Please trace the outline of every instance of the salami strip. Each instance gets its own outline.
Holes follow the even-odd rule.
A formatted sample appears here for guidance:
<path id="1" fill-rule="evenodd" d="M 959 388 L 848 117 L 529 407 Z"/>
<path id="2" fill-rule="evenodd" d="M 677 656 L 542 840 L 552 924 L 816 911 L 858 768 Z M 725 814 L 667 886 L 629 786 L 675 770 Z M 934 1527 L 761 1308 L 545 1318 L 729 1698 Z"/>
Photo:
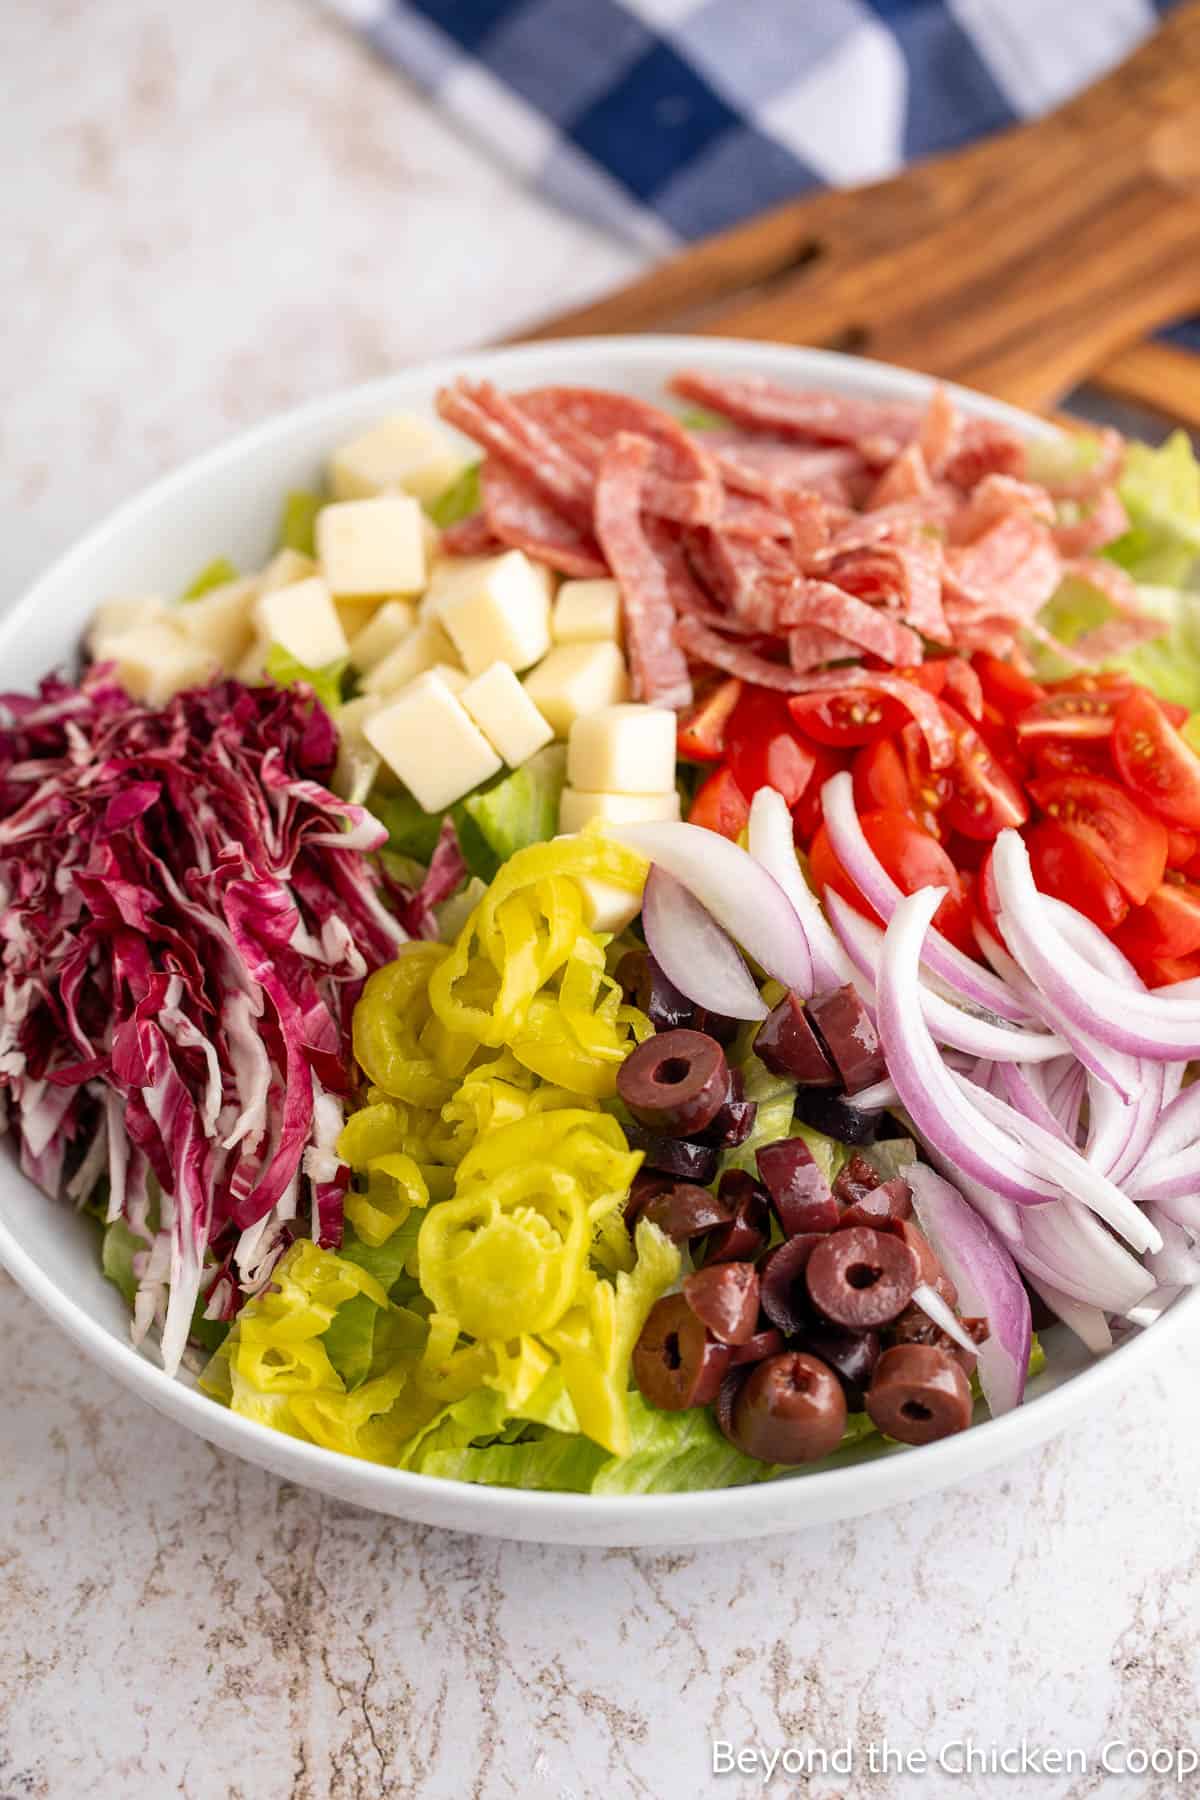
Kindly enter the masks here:
<path id="1" fill-rule="evenodd" d="M 1061 554 L 1070 557 L 1086 555 L 1112 542 L 1129 529 L 1129 518 L 1116 488 L 1109 487 L 1101 490 L 1090 510 L 1077 520 L 1056 525 L 1053 532 L 1055 543 Z"/>
<path id="2" fill-rule="evenodd" d="M 727 489 L 761 498 L 778 505 L 785 491 L 813 491 L 834 502 L 845 504 L 853 497 L 853 485 L 863 476 L 865 465 L 856 451 L 848 448 L 806 449 L 780 442 L 766 442 L 728 433 L 724 443 L 715 447 L 717 465 Z"/>
<path id="3" fill-rule="evenodd" d="M 932 481 L 920 443 L 913 442 L 892 461 L 876 483 L 865 503 L 868 511 L 899 502 L 924 499 L 932 490 Z"/>
<path id="4" fill-rule="evenodd" d="M 934 390 L 921 422 L 918 441 L 925 465 L 932 478 L 940 476 L 947 462 L 960 446 L 965 420 L 945 388 L 939 384 Z"/>
<path id="5" fill-rule="evenodd" d="M 974 609 L 990 617 L 1004 616 L 1016 627 L 1031 621 L 1053 594 L 1061 578 L 1061 561 L 1047 528 L 1027 514 L 1011 514 L 996 523 L 972 544 L 946 552 L 945 599 L 961 608 Z"/>
<path id="6" fill-rule="evenodd" d="M 794 672 L 801 673 L 816 668 L 827 662 L 857 658 L 860 653 L 858 646 L 818 625 L 807 625 L 794 628 L 788 634 L 789 663 Z"/>
<path id="7" fill-rule="evenodd" d="M 785 437 L 861 447 L 869 441 L 874 449 L 871 459 L 887 462 L 918 435 L 921 414 L 915 407 L 867 401 L 845 396 L 796 390 L 758 376 L 723 379 L 689 369 L 676 374 L 668 385 L 675 394 L 719 413 L 742 426 L 769 431 Z"/>
<path id="8" fill-rule="evenodd" d="M 1119 565 L 1106 559 L 1086 557 L 1070 559 L 1064 563 L 1062 573 L 1078 578 L 1099 591 L 1122 617 L 1133 619 L 1142 617 L 1142 608 L 1137 586 L 1132 577 Z"/>
<path id="9" fill-rule="evenodd" d="M 790 539 L 793 534 L 792 522 L 786 512 L 774 506 L 737 493 L 725 492 L 720 516 L 715 522 L 715 529 L 725 535 L 755 539 Z"/>
<path id="10" fill-rule="evenodd" d="M 1124 655 L 1143 644 L 1163 636 L 1167 628 L 1164 621 L 1151 618 L 1113 618 L 1078 637 L 1071 648 L 1086 664 L 1100 663 L 1117 656 Z"/>
<path id="11" fill-rule="evenodd" d="M 994 473 L 985 476 L 959 508 L 949 523 L 949 538 L 954 543 L 970 543 L 1000 519 L 1012 513 L 1024 512 L 1048 526 L 1055 524 L 1056 510 L 1052 499 L 1045 487 L 1002 474 Z"/>
<path id="12" fill-rule="evenodd" d="M 712 454 L 671 415 L 645 401 L 608 390 L 570 387 L 556 387 L 528 391 L 515 397 L 516 408 L 565 446 L 574 459 L 596 476 L 607 443 L 621 431 L 649 439 L 654 451 L 643 489 L 642 509 L 685 524 L 711 524 L 719 515 L 722 502 L 721 481 Z"/>
<path id="13" fill-rule="evenodd" d="M 861 669 L 798 673 L 749 649 L 726 641 L 699 621 L 685 618 L 678 623 L 678 639 L 693 660 L 753 683 L 789 693 L 836 692 L 847 687 L 884 694 L 900 702 L 919 725 L 929 752 L 932 769 L 947 767 L 954 758 L 954 740 L 933 696 L 901 676 Z"/>
<path id="14" fill-rule="evenodd" d="M 592 503 L 592 476 L 491 384 L 461 381 L 437 394 L 437 409 L 441 417 L 477 442 L 484 449 L 527 477 L 564 515 L 582 527 L 590 526 Z"/>
<path id="15" fill-rule="evenodd" d="M 895 609 L 913 628 L 937 643 L 950 641 L 941 595 L 944 554 L 940 540 L 916 537 L 907 543 L 889 543 L 843 552 L 827 564 L 829 579 L 861 599 L 879 602 Z"/>
<path id="16" fill-rule="evenodd" d="M 894 666 L 919 664 L 923 654 L 921 640 L 917 634 L 881 609 L 875 608 L 830 582 L 809 580 L 799 583 L 779 612 L 780 625 L 790 628 L 803 625 L 818 625 Z"/>
<path id="17" fill-rule="evenodd" d="M 491 455 L 485 461 L 482 476 L 485 525 L 502 546 L 520 549 L 565 575 L 582 579 L 606 577 L 610 572 L 593 534 L 559 513 L 528 476 Z"/>
<path id="18" fill-rule="evenodd" d="M 453 556 L 489 555 L 507 547 L 492 529 L 485 512 L 481 510 L 446 528 L 441 535 L 441 547 L 446 554 Z"/>
<path id="19" fill-rule="evenodd" d="M 675 613 L 664 568 L 644 533 L 641 516 L 643 485 L 653 452 L 649 440 L 621 432 L 605 451 L 595 488 L 595 531 L 604 554 L 620 587 L 633 699 L 677 708 L 689 702 L 693 693 L 685 659 L 676 637 Z"/>
<path id="20" fill-rule="evenodd" d="M 1062 499 L 1089 500 L 1104 488 L 1114 485 L 1121 474 L 1125 455 L 1125 443 L 1120 433 L 1109 426 L 1096 432 L 1084 434 L 1095 438 L 1098 448 L 1097 457 L 1090 467 L 1084 470 L 1047 480 L 1045 485 L 1055 498 Z"/>
<path id="21" fill-rule="evenodd" d="M 964 424 L 959 448 L 945 463 L 943 474 L 946 480 L 963 490 L 970 491 L 988 474 L 997 473 L 1023 478 L 1026 474 L 1027 460 L 1024 442 L 1010 429 L 994 421 L 974 418 Z"/>
<path id="22" fill-rule="evenodd" d="M 681 535 L 678 527 L 656 516 L 644 514 L 642 521 L 643 530 L 652 551 L 660 563 L 675 616 L 689 615 L 700 618 L 715 629 L 734 635 L 760 635 L 757 629 L 715 609 L 711 593 L 704 586 L 688 552 L 687 543 L 691 537 L 709 537 L 705 531 Z"/>

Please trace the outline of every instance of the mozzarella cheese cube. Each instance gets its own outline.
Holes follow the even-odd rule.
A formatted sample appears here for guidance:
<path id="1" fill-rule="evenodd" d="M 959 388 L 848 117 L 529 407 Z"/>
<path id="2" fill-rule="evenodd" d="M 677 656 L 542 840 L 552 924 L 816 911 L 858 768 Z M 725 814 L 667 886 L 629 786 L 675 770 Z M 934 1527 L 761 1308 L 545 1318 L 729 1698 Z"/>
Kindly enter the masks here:
<path id="1" fill-rule="evenodd" d="M 440 617 L 442 604 L 461 597 L 470 592 L 480 579 L 480 571 L 496 559 L 483 556 L 451 557 L 441 557 L 430 570 L 428 583 L 420 602 L 420 610 L 423 616 Z"/>
<path id="2" fill-rule="evenodd" d="M 576 788 L 593 791 L 605 790 L 620 794 L 661 793 L 674 787 L 676 747 L 676 720 L 672 710 L 634 703 L 614 705 L 580 717 L 571 726 L 568 746 L 567 781 Z"/>
<path id="3" fill-rule="evenodd" d="M 188 640 L 212 652 L 222 667 L 227 670 L 235 669 L 253 641 L 254 633 L 253 609 L 257 594 L 257 581 L 250 576 L 219 585 L 193 600 L 180 603 L 173 615 L 173 624 Z"/>
<path id="4" fill-rule="evenodd" d="M 275 554 L 260 573 L 257 585 L 260 594 L 268 593 L 282 587 L 293 585 L 319 573 L 318 566 L 314 559 L 286 546 Z"/>
<path id="5" fill-rule="evenodd" d="M 459 666 L 439 661 L 427 672 L 437 675 L 454 694 L 459 696 L 469 683 L 469 678 Z"/>
<path id="6" fill-rule="evenodd" d="M 583 920 L 590 931 L 617 934 L 625 930 L 640 913 L 642 905 L 641 892 L 634 893 L 613 883 L 589 876 L 575 876 L 581 892 Z"/>
<path id="7" fill-rule="evenodd" d="M 545 655 L 550 646 L 549 616 L 552 579 L 549 569 L 532 562 L 522 551 L 512 550 L 494 558 L 469 559 L 474 566 L 445 577 L 435 613 L 455 643 L 464 666 L 472 677 L 481 674 L 495 661 L 503 662 L 519 672 L 528 668 Z"/>
<path id="8" fill-rule="evenodd" d="M 322 578 L 316 576 L 260 596 L 254 610 L 254 619 L 260 636 L 269 644 L 278 644 L 304 666 L 315 669 L 345 658 L 348 652 L 348 643 L 328 586 Z"/>
<path id="9" fill-rule="evenodd" d="M 582 579 L 565 581 L 559 589 L 553 610 L 552 631 L 555 642 L 562 643 L 601 641 L 621 642 L 620 590 L 617 581 L 609 579 Z"/>
<path id="10" fill-rule="evenodd" d="M 331 592 L 339 598 L 417 593 L 424 588 L 426 577 L 425 548 L 420 502 L 407 493 L 329 504 L 318 514 L 315 528 L 319 565 Z"/>
<path id="11" fill-rule="evenodd" d="M 599 820 L 618 824 L 647 821 L 676 820 L 681 816 L 678 791 L 634 795 L 587 791 L 565 786 L 561 796 L 559 822 L 563 834 L 579 833 L 590 821 Z"/>
<path id="12" fill-rule="evenodd" d="M 172 611 L 164 600 L 157 596 L 115 598 L 101 604 L 93 614 L 88 636 L 89 650 L 95 656 L 95 644 L 99 639 L 124 633 L 139 625 L 155 623 L 170 623 Z"/>
<path id="13" fill-rule="evenodd" d="M 380 608 L 384 597 L 374 596 L 369 598 L 335 599 L 334 606 L 348 643 L 366 629 Z"/>
<path id="14" fill-rule="evenodd" d="M 349 651 L 352 664 L 361 673 L 369 672 L 404 641 L 415 628 L 416 612 L 412 603 L 401 599 L 392 599 L 386 601 L 375 610 L 369 622 L 357 633 L 350 638 Z"/>
<path id="15" fill-rule="evenodd" d="M 115 678 L 130 696 L 153 705 L 162 705 L 180 691 L 207 683 L 218 671 L 218 664 L 211 651 L 188 640 L 170 624 L 151 622 L 133 626 L 125 632 L 105 636 L 98 641 L 95 651 L 98 660 L 115 663 Z"/>
<path id="16" fill-rule="evenodd" d="M 458 478 L 470 458 L 437 426 L 415 415 L 397 414 L 385 419 L 337 449 L 330 458 L 330 477 L 333 494 L 338 502 L 368 497 L 399 488 L 429 504 Z"/>
<path id="17" fill-rule="evenodd" d="M 555 646 L 525 681 L 526 693 L 550 723 L 558 737 L 567 738 L 576 719 L 597 710 L 625 701 L 628 696 L 628 678 L 622 653 L 614 643 L 596 643 Z"/>
<path id="18" fill-rule="evenodd" d="M 507 764 L 514 769 L 553 739 L 553 729 L 531 700 L 512 669 L 506 663 L 496 662 L 461 690 L 461 703 Z"/>
<path id="19" fill-rule="evenodd" d="M 380 759 L 365 737 L 365 727 L 368 719 L 384 705 L 385 701 L 380 696 L 359 696 L 340 707 L 338 715 L 338 756 L 333 778 L 333 790 L 352 803 L 361 804 L 365 801 L 379 768 Z"/>
<path id="20" fill-rule="evenodd" d="M 391 694 L 405 687 L 417 676 L 442 663 L 453 666 L 457 661 L 457 654 L 452 643 L 436 620 L 424 620 L 390 652 L 371 668 L 362 681 L 363 690 L 368 693 Z"/>
<path id="21" fill-rule="evenodd" d="M 368 742 L 412 793 L 425 812 L 438 813 L 500 770 L 502 761 L 442 679 L 431 672 L 419 676 L 404 691 L 366 721 L 364 729 Z"/>
<path id="22" fill-rule="evenodd" d="M 254 641 L 233 670 L 235 678 L 245 684 L 251 686 L 261 684 L 266 678 L 266 659 L 270 649 L 270 643 L 260 635 Z"/>

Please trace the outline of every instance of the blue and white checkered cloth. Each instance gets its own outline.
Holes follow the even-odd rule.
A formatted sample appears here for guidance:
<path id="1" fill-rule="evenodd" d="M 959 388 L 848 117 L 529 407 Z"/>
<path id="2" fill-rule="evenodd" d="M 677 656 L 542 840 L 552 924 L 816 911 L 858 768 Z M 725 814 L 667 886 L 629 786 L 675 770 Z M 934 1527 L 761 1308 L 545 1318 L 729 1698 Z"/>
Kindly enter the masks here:
<path id="1" fill-rule="evenodd" d="M 817 185 L 855 185 L 886 177 L 915 157 L 943 151 L 1054 107 L 1113 66 L 1149 33 L 1174 0 L 325 0 L 475 136 L 541 193 L 579 215 L 658 252 L 725 227 Z"/>

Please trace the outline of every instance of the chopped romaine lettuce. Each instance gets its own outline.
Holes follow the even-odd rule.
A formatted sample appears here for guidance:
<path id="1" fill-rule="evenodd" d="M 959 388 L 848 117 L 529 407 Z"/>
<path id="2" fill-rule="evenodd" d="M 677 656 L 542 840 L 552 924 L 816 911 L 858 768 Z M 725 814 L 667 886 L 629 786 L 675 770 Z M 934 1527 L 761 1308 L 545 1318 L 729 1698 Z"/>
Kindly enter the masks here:
<path id="1" fill-rule="evenodd" d="M 116 1286 L 129 1307 L 133 1308 L 138 1282 L 133 1267 L 133 1256 L 147 1248 L 145 1242 L 133 1233 L 123 1219 L 117 1219 L 105 1227 L 102 1248 L 102 1267 L 104 1275 Z"/>
<path id="2" fill-rule="evenodd" d="M 1119 490 L 1130 519 L 1130 530 L 1104 553 L 1128 570 L 1138 582 L 1177 588 L 1187 584 L 1200 557 L 1200 465 L 1186 431 L 1176 430 L 1159 449 L 1135 442 L 1129 446 Z"/>
<path id="3" fill-rule="evenodd" d="M 557 832 L 559 799 L 565 780 L 565 747 L 551 744 L 513 771 L 463 800 L 453 811 L 462 850 L 471 873 L 488 882 L 514 853 L 532 844 L 549 841 Z"/>
<path id="4" fill-rule="evenodd" d="M 428 505 L 427 510 L 434 524 L 442 530 L 474 514 L 481 506 L 480 464 L 476 463 L 466 468 L 447 489 Z"/>
<path id="5" fill-rule="evenodd" d="M 844 1145 L 794 1118 L 795 1084 L 779 1085 L 780 1077 L 770 1077 L 777 1085 L 776 1090 L 765 1097 L 750 1095 L 751 1080 L 746 1083 L 748 1097 L 758 1098 L 758 1109 L 752 1131 L 739 1147 L 721 1153 L 720 1167 L 740 1169 L 752 1174 L 756 1172 L 756 1153 L 759 1148 L 787 1137 L 799 1137 L 804 1140 L 827 1181 L 831 1183 L 850 1154 Z M 765 1067 L 754 1058 L 760 1069 Z"/>
<path id="6" fill-rule="evenodd" d="M 212 590 L 236 579 L 238 574 L 236 566 L 227 558 L 222 556 L 215 559 L 198 572 L 181 594 L 181 601 L 186 602 L 197 599 Z"/>
<path id="7" fill-rule="evenodd" d="M 273 643 L 268 653 L 265 665 L 267 677 L 281 688 L 301 681 L 311 687 L 320 703 L 332 714 L 336 714 L 342 700 L 342 682 L 348 665 L 345 658 L 316 669 L 306 667 L 280 645 Z"/>
<path id="8" fill-rule="evenodd" d="M 1145 611 L 1163 618 L 1163 635 L 1103 661 L 1104 669 L 1122 670 L 1166 700 L 1200 711 L 1200 594 L 1168 587 L 1140 586 L 1139 597 Z M 1042 625 L 1061 642 L 1070 645 L 1085 632 L 1097 628 L 1113 616 L 1105 597 L 1079 578 L 1067 580 L 1039 618 Z M 1057 679 L 1072 673 L 1071 665 L 1048 649 L 1038 648 L 1031 653 L 1038 673 L 1043 679 Z"/>
<path id="9" fill-rule="evenodd" d="M 323 495 L 306 490 L 290 490 L 285 497 L 278 534 L 278 548 L 289 549 L 310 557 L 315 556 L 315 524 L 317 515 L 326 502 Z"/>
<path id="10" fill-rule="evenodd" d="M 440 837 L 444 815 L 425 812 L 407 788 L 387 787 L 377 783 L 367 802 L 370 810 L 389 832 L 388 852 L 424 867 L 429 863 Z M 412 881 L 411 872 L 397 871 L 401 879 Z"/>
<path id="11" fill-rule="evenodd" d="M 727 418 L 706 408 L 695 406 L 683 410 L 679 416 L 679 421 L 687 431 L 702 432 L 721 429 L 728 430 L 730 422 Z"/>

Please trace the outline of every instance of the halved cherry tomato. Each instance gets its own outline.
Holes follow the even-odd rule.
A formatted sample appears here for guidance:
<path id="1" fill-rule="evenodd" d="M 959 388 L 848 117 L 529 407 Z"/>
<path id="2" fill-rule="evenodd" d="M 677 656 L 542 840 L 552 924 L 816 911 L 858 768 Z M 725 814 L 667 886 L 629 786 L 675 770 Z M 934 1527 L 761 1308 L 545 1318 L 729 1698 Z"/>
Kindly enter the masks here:
<path id="1" fill-rule="evenodd" d="M 955 760 L 946 772 L 948 788 L 942 810 L 946 824 L 966 836 L 981 839 L 994 839 L 1006 827 L 1022 825 L 1029 817 L 1029 806 L 1020 788 L 990 750 L 972 724 L 949 703 L 941 701 L 942 711 L 955 736 Z"/>
<path id="2" fill-rule="evenodd" d="M 1139 969 L 1146 960 L 1187 957 L 1200 950 L 1200 889 L 1185 883 L 1165 882 L 1157 888 L 1144 905 L 1131 911 L 1119 930 L 1114 933 L 1114 940 Z"/>
<path id="3" fill-rule="evenodd" d="M 1053 692 L 1115 693 L 1119 691 L 1123 696 L 1133 692 L 1148 693 L 1145 688 L 1131 682 L 1127 675 L 1119 671 L 1100 671 L 1068 677 L 1054 684 Z M 1154 696 L 1156 702 L 1172 725 L 1183 726 L 1189 716 L 1189 708 Z"/>
<path id="4" fill-rule="evenodd" d="M 1017 740 L 1010 723 L 996 707 L 985 700 L 980 715 L 970 721 L 993 755 L 1020 786 L 1029 773 L 1029 759 L 1025 748 Z"/>
<path id="5" fill-rule="evenodd" d="M 1149 987 L 1154 988 L 1168 986 L 1181 981 L 1197 979 L 1200 975 L 1200 955 L 1195 954 L 1184 958 L 1171 958 L 1149 959 L 1138 967 L 1138 972 Z"/>
<path id="6" fill-rule="evenodd" d="M 1073 691 L 1052 693 L 1035 702 L 1016 719 L 1015 728 L 1019 741 L 1028 745 L 1039 739 L 1104 739 L 1111 735 L 1114 713 L 1129 690 L 1123 692 Z"/>
<path id="7" fill-rule="evenodd" d="M 1121 786 L 1094 776 L 1066 775 L 1052 779 L 1039 779 L 1029 784 L 1029 792 L 1039 809 L 1075 834 L 1093 851 L 1133 904 L 1142 905 L 1161 882 L 1166 869 L 1167 833 L 1161 821 L 1139 808 Z"/>
<path id="8" fill-rule="evenodd" d="M 804 794 L 816 764 L 813 747 L 803 742 L 795 730 L 785 696 L 764 689 L 744 688 L 729 717 L 725 733 L 727 765 L 748 801 L 761 786 L 776 787 L 791 808 Z"/>
<path id="9" fill-rule="evenodd" d="M 749 803 L 729 768 L 724 767 L 717 770 L 705 780 L 696 795 L 688 815 L 690 822 L 703 826 L 735 841 L 748 823 Z"/>
<path id="10" fill-rule="evenodd" d="M 720 760 L 724 752 L 726 727 L 741 695 L 743 684 L 738 678 L 732 677 L 720 682 L 681 716 L 678 726 L 677 743 L 679 757 L 689 760 L 701 762 L 715 762 Z"/>
<path id="11" fill-rule="evenodd" d="M 941 695 L 946 686 L 951 663 L 954 659 L 943 657 L 929 660 L 919 665 L 899 668 L 892 671 L 896 676 L 922 688 L 936 697 Z"/>
<path id="12" fill-rule="evenodd" d="M 905 763 L 894 741 L 890 739 L 883 739 L 863 747 L 854 759 L 853 780 L 856 809 L 860 812 L 886 808 L 907 812 L 913 808 L 913 793 Z"/>
<path id="13" fill-rule="evenodd" d="M 936 927 L 968 954 L 976 954 L 971 922 L 972 912 L 967 888 L 946 851 L 908 815 L 888 808 L 860 815 L 860 824 L 870 846 L 887 872 L 906 895 L 928 885 L 944 886 L 949 890 L 934 919 Z M 813 881 L 821 891 L 830 886 L 858 910 L 880 923 L 836 858 L 823 824 L 816 834 L 808 853 Z"/>
<path id="14" fill-rule="evenodd" d="M 1200 760 L 1168 722 L 1155 698 L 1144 690 L 1137 690 L 1123 700 L 1113 721 L 1112 754 L 1120 775 L 1132 791 L 1161 818 L 1186 829 L 1200 830 Z"/>
<path id="15" fill-rule="evenodd" d="M 821 790 L 829 779 L 850 765 L 851 751 L 840 752 L 822 745 L 814 743 L 808 746 L 813 760 L 813 767 L 805 790 L 792 809 L 793 828 L 796 841 L 804 847 L 810 842 L 822 820 Z"/>
<path id="16" fill-rule="evenodd" d="M 1045 695 L 1045 688 L 1006 662 L 982 652 L 976 652 L 971 659 L 971 664 L 980 680 L 985 700 L 1006 718 L 1011 719 Z"/>
<path id="17" fill-rule="evenodd" d="M 1193 861 L 1200 846 L 1200 839 L 1193 833 L 1168 824 L 1167 828 L 1168 840 L 1167 867 L 1172 871 L 1182 871 Z"/>
<path id="18" fill-rule="evenodd" d="M 893 735 L 903 721 L 902 709 L 884 697 L 848 686 L 846 690 L 833 693 L 800 694 L 787 701 L 788 710 L 798 729 L 808 738 L 830 747 L 860 747 Z"/>
<path id="19" fill-rule="evenodd" d="M 1037 776 L 1051 777 L 1064 774 L 1095 775 L 1111 780 L 1115 779 L 1115 772 L 1110 753 L 1110 739 L 1090 740 L 1049 738 L 1034 740 L 1031 746 L 1034 770 Z"/>
<path id="20" fill-rule="evenodd" d="M 1038 822 L 1026 835 L 1035 883 L 1039 890 L 1073 906 L 1107 932 L 1112 932 L 1125 918 L 1129 911 L 1129 904 L 1116 880 L 1084 839 L 1067 827 L 1048 819 Z"/>

